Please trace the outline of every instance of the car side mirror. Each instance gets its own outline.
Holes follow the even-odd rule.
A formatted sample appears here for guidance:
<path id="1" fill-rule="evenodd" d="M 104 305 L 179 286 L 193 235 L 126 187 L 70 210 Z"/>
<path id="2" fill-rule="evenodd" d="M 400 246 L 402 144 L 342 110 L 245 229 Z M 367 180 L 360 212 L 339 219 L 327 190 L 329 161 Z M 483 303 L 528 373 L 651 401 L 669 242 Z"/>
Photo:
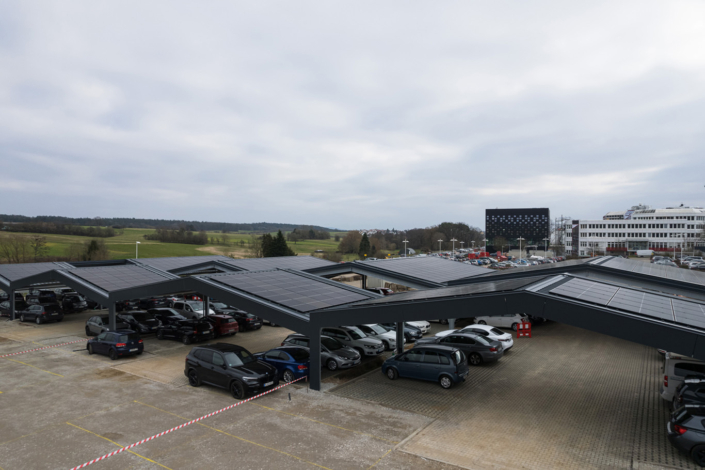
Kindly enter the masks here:
<path id="1" fill-rule="evenodd" d="M 227 365 L 225 364 L 224 363 L 221 367 L 224 369 L 227 369 Z"/>

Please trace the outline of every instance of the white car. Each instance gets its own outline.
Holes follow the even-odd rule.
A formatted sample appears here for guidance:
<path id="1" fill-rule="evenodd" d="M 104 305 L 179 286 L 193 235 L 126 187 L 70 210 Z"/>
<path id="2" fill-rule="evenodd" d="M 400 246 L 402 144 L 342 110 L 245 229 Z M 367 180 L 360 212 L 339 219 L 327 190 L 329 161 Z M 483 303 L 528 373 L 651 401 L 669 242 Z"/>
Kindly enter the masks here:
<path id="1" fill-rule="evenodd" d="M 407 324 L 420 329 L 423 335 L 429 332 L 431 324 L 427 321 L 407 321 L 406 324 Z"/>
<path id="2" fill-rule="evenodd" d="M 479 316 L 475 318 L 475 323 L 482 325 L 488 325 L 503 328 L 510 328 L 515 331 L 517 330 L 517 325 L 523 321 L 529 322 L 530 321 L 527 315 L 518 313 L 516 314 L 506 314 L 494 316 Z"/>
<path id="3" fill-rule="evenodd" d="M 364 324 L 362 325 L 357 325 L 357 329 L 358 328 L 370 337 L 376 338 L 380 340 L 384 343 L 385 349 L 392 350 L 396 348 L 396 331 L 389 331 L 385 328 L 377 324 Z M 404 344 L 406 341 L 404 338 Z"/>
<path id="4" fill-rule="evenodd" d="M 489 339 L 501 342 L 502 346 L 505 351 L 513 347 L 513 338 L 510 333 L 506 333 L 492 326 L 479 324 L 473 324 L 458 330 L 447 330 L 440 332 L 435 335 L 437 337 L 443 337 L 453 333 L 472 333 L 481 335 Z"/>

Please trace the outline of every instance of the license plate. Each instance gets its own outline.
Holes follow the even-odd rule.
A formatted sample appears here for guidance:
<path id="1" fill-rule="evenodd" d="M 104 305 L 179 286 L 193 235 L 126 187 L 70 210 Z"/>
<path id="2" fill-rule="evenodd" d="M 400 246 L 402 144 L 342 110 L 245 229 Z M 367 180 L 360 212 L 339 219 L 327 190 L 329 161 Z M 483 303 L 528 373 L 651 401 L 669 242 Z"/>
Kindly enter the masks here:
<path id="1" fill-rule="evenodd" d="M 131 352 L 135 352 L 139 349 L 135 348 L 133 349 L 128 350 Z"/>
<path id="2" fill-rule="evenodd" d="M 205 332 L 201 333 L 205 335 L 210 334 L 210 331 L 204 331 Z"/>
<path id="3" fill-rule="evenodd" d="M 268 382 L 267 382 L 263 385 L 266 387 L 273 385 L 274 382 L 272 381 Z"/>
<path id="4" fill-rule="evenodd" d="M 259 323 L 254 323 L 254 326 L 260 326 L 263 324 Z"/>
<path id="5" fill-rule="evenodd" d="M 58 315 L 58 313 L 53 313 L 50 315 Z"/>

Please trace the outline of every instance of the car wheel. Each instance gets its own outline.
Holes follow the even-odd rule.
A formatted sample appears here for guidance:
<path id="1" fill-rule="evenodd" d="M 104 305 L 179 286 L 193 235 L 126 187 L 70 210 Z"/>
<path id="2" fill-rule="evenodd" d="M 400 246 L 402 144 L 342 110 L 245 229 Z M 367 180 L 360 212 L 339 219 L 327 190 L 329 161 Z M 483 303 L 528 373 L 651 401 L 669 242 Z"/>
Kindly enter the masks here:
<path id="1" fill-rule="evenodd" d="M 327 367 L 329 370 L 334 371 L 338 369 L 338 366 L 337 361 L 336 361 L 333 359 L 329 359 L 327 363 Z"/>
<path id="2" fill-rule="evenodd" d="M 441 325 L 445 325 L 449 324 L 449 323 L 448 319 L 443 319 L 439 321 Z"/>
<path id="3" fill-rule="evenodd" d="M 92 334 L 89 328 L 90 327 L 85 327 L 85 330 L 86 336 L 92 336 Z"/>
<path id="4" fill-rule="evenodd" d="M 20 321 L 23 322 L 25 322 L 25 317 L 23 313 L 20 317 Z"/>
<path id="5" fill-rule="evenodd" d="M 95 354 L 94 353 L 93 349 L 92 344 L 88 344 L 87 350 L 88 350 L 89 355 Z"/>
<path id="6" fill-rule="evenodd" d="M 365 356 L 365 354 L 362 348 L 354 348 L 360 355 L 361 358 L 364 358 Z"/>
<path id="7" fill-rule="evenodd" d="M 117 353 L 114 349 L 110 349 L 109 354 L 109 356 L 111 360 L 115 360 L 118 358 L 118 354 Z"/>
<path id="8" fill-rule="evenodd" d="M 164 338 L 164 334 L 162 330 L 158 330 L 157 333 L 157 339 L 159 340 L 163 340 Z"/>
<path id="9" fill-rule="evenodd" d="M 471 353 L 468 358 L 470 364 L 474 366 L 479 366 L 482 362 L 482 358 L 480 354 L 476 353 Z"/>
<path id="10" fill-rule="evenodd" d="M 188 345 L 191 344 L 191 339 L 189 335 L 183 335 L 182 340 L 182 341 L 184 345 Z"/>
<path id="11" fill-rule="evenodd" d="M 62 318 L 60 318 L 56 320 L 56 322 L 60 322 L 64 319 Z"/>
<path id="12" fill-rule="evenodd" d="M 230 387 L 230 389 L 232 396 L 236 399 L 240 400 L 244 398 L 245 397 L 245 393 L 243 385 L 238 381 L 233 381 Z"/>
<path id="13" fill-rule="evenodd" d="M 705 445 L 699 445 L 694 447 L 691 451 L 691 455 L 694 461 L 701 467 L 705 466 Z"/>
<path id="14" fill-rule="evenodd" d="M 295 380 L 294 374 L 289 370 L 285 370 L 285 371 L 282 378 L 284 379 L 282 380 L 286 383 L 293 382 L 291 381 Z"/>
<path id="15" fill-rule="evenodd" d="M 479 323 L 478 324 L 484 325 L 488 324 L 485 322 L 487 321 L 481 320 L 477 322 Z"/>
<path id="16" fill-rule="evenodd" d="M 40 325 L 42 322 L 40 317 L 36 317 L 35 319 L 35 323 L 38 325 Z"/>
<path id="17" fill-rule="evenodd" d="M 518 327 L 518 324 L 517 323 L 513 323 L 511 326 L 511 328 L 513 331 L 517 331 Z"/>
<path id="18" fill-rule="evenodd" d="M 192 369 L 188 371 L 188 377 L 189 385 L 193 387 L 198 387 L 201 385 L 201 381 L 196 371 Z"/>
<path id="19" fill-rule="evenodd" d="M 384 346 L 385 350 L 391 350 L 391 347 L 389 342 L 387 341 L 383 341 Z"/>
<path id="20" fill-rule="evenodd" d="M 453 382 L 450 377 L 444 375 L 440 378 L 439 382 L 442 388 L 447 389 L 451 388 L 453 384 Z"/>
<path id="21" fill-rule="evenodd" d="M 390 367 L 387 369 L 386 376 L 391 380 L 395 380 L 398 378 L 398 374 L 397 370 L 392 367 Z"/>

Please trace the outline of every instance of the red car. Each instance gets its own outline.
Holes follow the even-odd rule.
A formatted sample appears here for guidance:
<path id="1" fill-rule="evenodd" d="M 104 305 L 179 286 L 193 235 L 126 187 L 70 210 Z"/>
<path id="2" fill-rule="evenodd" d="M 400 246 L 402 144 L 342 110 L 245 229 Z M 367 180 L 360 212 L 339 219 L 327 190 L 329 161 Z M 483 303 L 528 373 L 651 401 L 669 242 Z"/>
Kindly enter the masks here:
<path id="1" fill-rule="evenodd" d="M 209 315 L 205 317 L 213 326 L 214 332 L 216 338 L 221 336 L 230 335 L 235 335 L 239 330 L 239 326 L 237 321 L 228 315 Z"/>

